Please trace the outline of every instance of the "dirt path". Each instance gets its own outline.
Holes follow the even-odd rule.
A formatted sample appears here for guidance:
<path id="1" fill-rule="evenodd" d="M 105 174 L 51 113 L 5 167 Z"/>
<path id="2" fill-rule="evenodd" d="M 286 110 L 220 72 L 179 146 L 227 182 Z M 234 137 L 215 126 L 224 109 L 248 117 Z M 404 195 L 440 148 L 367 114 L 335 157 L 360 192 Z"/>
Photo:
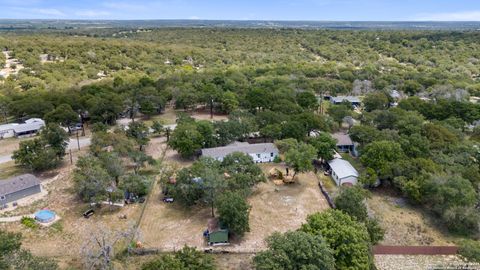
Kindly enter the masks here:
<path id="1" fill-rule="evenodd" d="M 2 51 L 6 59 L 5 62 L 5 66 L 0 71 L 0 75 L 5 78 L 7 78 L 11 75 L 17 75 L 24 67 L 23 65 L 19 63 L 17 59 L 10 59 L 10 51 Z M 16 68 L 11 68 L 14 66 Z"/>

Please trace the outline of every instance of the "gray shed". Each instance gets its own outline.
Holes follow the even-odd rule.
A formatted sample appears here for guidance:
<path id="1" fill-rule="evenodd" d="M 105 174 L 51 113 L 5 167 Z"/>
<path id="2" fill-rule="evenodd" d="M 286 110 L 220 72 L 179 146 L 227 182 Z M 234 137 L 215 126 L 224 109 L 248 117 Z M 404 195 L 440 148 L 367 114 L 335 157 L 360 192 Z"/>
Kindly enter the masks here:
<path id="1" fill-rule="evenodd" d="M 40 182 L 38 178 L 31 174 L 26 174 L 14 177 L 4 180 L 0 180 L 0 205 L 6 204 L 41 192 Z"/>

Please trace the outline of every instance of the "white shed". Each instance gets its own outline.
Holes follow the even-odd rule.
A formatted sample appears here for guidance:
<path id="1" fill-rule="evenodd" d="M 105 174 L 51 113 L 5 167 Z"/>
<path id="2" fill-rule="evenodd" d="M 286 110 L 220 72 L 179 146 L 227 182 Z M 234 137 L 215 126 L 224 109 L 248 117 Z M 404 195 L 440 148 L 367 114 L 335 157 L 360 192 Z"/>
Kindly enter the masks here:
<path id="1" fill-rule="evenodd" d="M 328 162 L 328 163 L 331 169 L 331 176 L 338 186 L 347 185 L 356 185 L 358 181 L 359 174 L 355 168 L 347 161 L 339 158 L 334 159 Z"/>

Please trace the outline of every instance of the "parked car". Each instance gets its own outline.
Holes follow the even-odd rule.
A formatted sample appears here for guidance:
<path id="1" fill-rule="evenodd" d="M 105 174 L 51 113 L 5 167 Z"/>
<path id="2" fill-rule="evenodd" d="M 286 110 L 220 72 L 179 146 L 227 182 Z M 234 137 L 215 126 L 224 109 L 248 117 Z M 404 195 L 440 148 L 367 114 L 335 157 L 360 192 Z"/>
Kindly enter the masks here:
<path id="1" fill-rule="evenodd" d="M 91 217 L 93 214 L 94 216 L 94 210 L 92 209 L 91 209 L 87 210 L 87 211 L 83 213 L 84 218 L 88 218 L 87 219 Z"/>
<path id="2" fill-rule="evenodd" d="M 163 202 L 168 203 L 173 203 L 174 202 L 174 198 L 170 197 L 164 197 L 163 200 Z"/>

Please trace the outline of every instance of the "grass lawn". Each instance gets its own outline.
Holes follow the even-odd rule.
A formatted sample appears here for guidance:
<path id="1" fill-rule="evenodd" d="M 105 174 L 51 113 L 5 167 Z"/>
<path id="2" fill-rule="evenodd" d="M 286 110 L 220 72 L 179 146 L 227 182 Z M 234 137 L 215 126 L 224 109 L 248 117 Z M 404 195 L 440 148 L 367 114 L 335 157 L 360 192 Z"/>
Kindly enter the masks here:
<path id="1" fill-rule="evenodd" d="M 23 168 L 15 164 L 14 161 L 10 161 L 10 162 L 0 164 L 0 179 L 4 179 L 9 178 L 13 176 L 23 174 L 28 172 Z"/>

